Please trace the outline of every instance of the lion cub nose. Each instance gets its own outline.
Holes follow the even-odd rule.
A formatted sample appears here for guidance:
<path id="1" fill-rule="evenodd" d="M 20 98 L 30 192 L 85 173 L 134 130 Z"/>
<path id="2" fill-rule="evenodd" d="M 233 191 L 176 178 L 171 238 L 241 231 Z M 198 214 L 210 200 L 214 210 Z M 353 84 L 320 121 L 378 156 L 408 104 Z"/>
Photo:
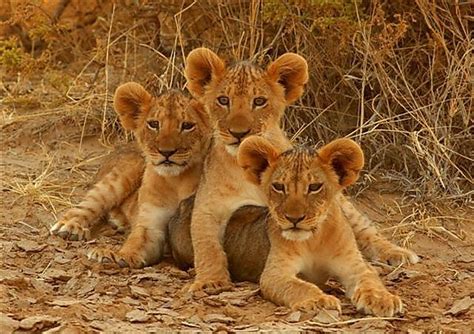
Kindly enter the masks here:
<path id="1" fill-rule="evenodd" d="M 158 150 L 160 154 L 164 156 L 165 158 L 169 158 L 171 156 L 175 153 L 177 152 L 176 148 L 175 150 Z"/>
<path id="2" fill-rule="evenodd" d="M 240 140 L 248 134 L 249 134 L 250 130 L 249 130 L 242 132 L 236 132 L 229 129 L 230 134 L 237 139 Z"/>
<path id="3" fill-rule="evenodd" d="M 296 217 L 287 215 L 285 215 L 285 218 L 292 223 L 296 227 L 297 224 L 305 219 L 305 215 L 300 216 Z"/>

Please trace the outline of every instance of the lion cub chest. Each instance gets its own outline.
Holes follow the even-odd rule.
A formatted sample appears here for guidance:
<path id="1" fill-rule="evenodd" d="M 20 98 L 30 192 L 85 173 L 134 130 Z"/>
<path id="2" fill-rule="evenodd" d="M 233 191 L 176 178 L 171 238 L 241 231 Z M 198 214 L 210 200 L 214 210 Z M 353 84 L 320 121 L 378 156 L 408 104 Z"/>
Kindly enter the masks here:
<path id="1" fill-rule="evenodd" d="M 205 174 L 199 187 L 198 195 L 196 200 L 197 202 L 218 200 L 223 205 L 233 211 L 246 205 L 265 206 L 265 199 L 261 190 L 258 186 L 248 181 L 243 170 L 238 164 L 235 156 L 227 152 L 222 144 L 216 143 L 207 158 L 204 172 Z"/>

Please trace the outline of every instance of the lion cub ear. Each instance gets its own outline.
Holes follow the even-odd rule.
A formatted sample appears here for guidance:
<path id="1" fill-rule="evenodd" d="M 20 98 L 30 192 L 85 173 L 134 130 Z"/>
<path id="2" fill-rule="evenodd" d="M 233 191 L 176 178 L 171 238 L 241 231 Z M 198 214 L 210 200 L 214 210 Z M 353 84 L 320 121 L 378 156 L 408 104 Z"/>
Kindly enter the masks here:
<path id="1" fill-rule="evenodd" d="M 138 121 L 143 114 L 147 111 L 153 97 L 139 84 L 134 82 L 130 82 L 121 85 L 117 89 L 114 96 L 114 107 L 119 116 L 119 118 L 123 127 L 128 130 L 135 130 L 138 125 Z"/>
<path id="2" fill-rule="evenodd" d="M 271 80 L 275 81 L 282 85 L 285 91 L 285 98 L 288 104 L 289 104 L 297 100 L 304 92 L 304 86 L 308 80 L 308 66 L 306 60 L 302 57 L 294 53 L 286 53 L 278 58 L 268 66 L 266 71 L 268 76 Z"/>
<path id="3" fill-rule="evenodd" d="M 253 183 L 259 185 L 262 181 L 261 177 L 263 172 L 278 159 L 279 153 L 275 147 L 265 138 L 258 136 L 250 136 L 242 142 L 239 148 L 237 156 L 237 161 L 240 167 L 244 169 L 247 179 Z"/>
<path id="4" fill-rule="evenodd" d="M 358 144 L 352 140 L 344 138 L 340 139 L 337 139 L 324 146 L 318 151 L 318 155 L 322 163 L 328 166 L 337 175 L 339 184 L 344 187 L 346 187 L 354 183 L 358 178 L 360 170 L 364 167 L 364 157 L 363 152 Z"/>
<path id="5" fill-rule="evenodd" d="M 201 97 L 205 93 L 205 88 L 211 81 L 220 79 L 223 75 L 226 69 L 225 62 L 216 54 L 212 51 L 206 48 L 198 48 L 191 51 L 187 56 L 185 68 L 185 76 L 187 80 L 187 87 L 193 96 L 197 98 Z"/>

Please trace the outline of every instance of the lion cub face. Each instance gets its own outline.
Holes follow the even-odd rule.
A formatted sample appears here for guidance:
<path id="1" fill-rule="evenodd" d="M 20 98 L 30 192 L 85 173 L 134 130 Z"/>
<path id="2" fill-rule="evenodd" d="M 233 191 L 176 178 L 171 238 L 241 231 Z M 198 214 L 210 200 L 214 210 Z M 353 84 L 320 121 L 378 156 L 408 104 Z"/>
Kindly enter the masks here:
<path id="1" fill-rule="evenodd" d="M 120 86 L 115 93 L 114 106 L 125 129 L 133 131 L 148 162 L 154 165 L 158 174 L 165 176 L 179 174 L 194 164 L 199 162 L 203 159 L 204 151 L 204 146 L 210 134 L 208 117 L 201 104 L 178 91 L 169 91 L 157 97 L 153 97 L 139 84 L 131 82 Z"/>
<path id="2" fill-rule="evenodd" d="M 246 137 L 261 132 L 264 124 L 273 124 L 278 126 L 286 106 L 298 99 L 303 94 L 303 87 L 308 79 L 307 63 L 302 57 L 292 53 L 284 54 L 272 63 L 265 69 L 260 68 L 253 64 L 246 62 L 241 62 L 228 68 L 222 59 L 209 49 L 200 48 L 192 51 L 187 57 L 185 73 L 187 78 L 189 91 L 206 106 L 217 128 L 219 137 L 226 146 L 227 151 L 235 154 L 239 145 Z"/>
<path id="3" fill-rule="evenodd" d="M 328 216 L 333 200 L 341 190 L 356 181 L 364 162 L 363 154 L 359 146 L 354 141 L 347 139 L 339 139 L 332 142 L 318 150 L 303 148 L 296 148 L 281 153 L 267 140 L 261 137 L 254 136 L 247 139 L 242 143 L 238 155 L 238 163 L 244 169 L 249 180 L 259 185 L 265 194 L 272 218 L 281 231 L 283 237 L 289 240 L 306 240 L 318 231 L 318 227 Z"/>

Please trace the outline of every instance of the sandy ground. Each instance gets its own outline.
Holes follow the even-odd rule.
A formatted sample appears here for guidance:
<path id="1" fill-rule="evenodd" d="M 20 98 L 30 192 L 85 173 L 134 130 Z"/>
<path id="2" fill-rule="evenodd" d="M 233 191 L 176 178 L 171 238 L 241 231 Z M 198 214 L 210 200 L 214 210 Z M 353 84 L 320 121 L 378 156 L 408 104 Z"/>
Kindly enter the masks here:
<path id="1" fill-rule="evenodd" d="M 390 183 L 364 190 L 356 202 L 374 220 L 387 236 L 400 243 L 405 241 L 423 258 L 419 264 L 397 268 L 376 264 L 389 290 L 398 294 L 406 305 L 403 316 L 392 319 L 373 318 L 357 313 L 337 284 L 331 284 L 331 293 L 343 300 L 343 314 L 338 318 L 329 313 L 306 314 L 279 307 L 261 298 L 257 284 L 239 283 L 234 291 L 194 299 L 185 292 L 193 277 L 193 271 L 185 272 L 177 269 L 170 259 L 158 265 L 140 270 L 121 269 L 90 263 L 84 255 L 89 247 L 106 245 L 117 247 L 124 237 L 105 225 L 95 239 L 89 242 L 67 242 L 49 235 L 48 230 L 70 201 L 77 202 L 108 148 L 100 144 L 97 137 L 85 137 L 80 145 L 80 130 L 73 123 L 55 124 L 42 132 L 41 136 L 31 131 L 19 131 L 28 127 L 22 122 L 2 127 L 0 241 L 0 333 L 17 332 L 128 332 L 168 330 L 255 331 L 266 329 L 289 330 L 315 330 L 323 332 L 348 331 L 396 332 L 400 330 L 415 333 L 427 330 L 468 332 L 474 329 L 474 259 L 472 210 L 463 207 L 429 211 L 415 215 L 426 208 L 392 194 L 380 195 L 380 189 L 391 190 Z M 398 229 L 393 227 L 402 222 Z"/>

